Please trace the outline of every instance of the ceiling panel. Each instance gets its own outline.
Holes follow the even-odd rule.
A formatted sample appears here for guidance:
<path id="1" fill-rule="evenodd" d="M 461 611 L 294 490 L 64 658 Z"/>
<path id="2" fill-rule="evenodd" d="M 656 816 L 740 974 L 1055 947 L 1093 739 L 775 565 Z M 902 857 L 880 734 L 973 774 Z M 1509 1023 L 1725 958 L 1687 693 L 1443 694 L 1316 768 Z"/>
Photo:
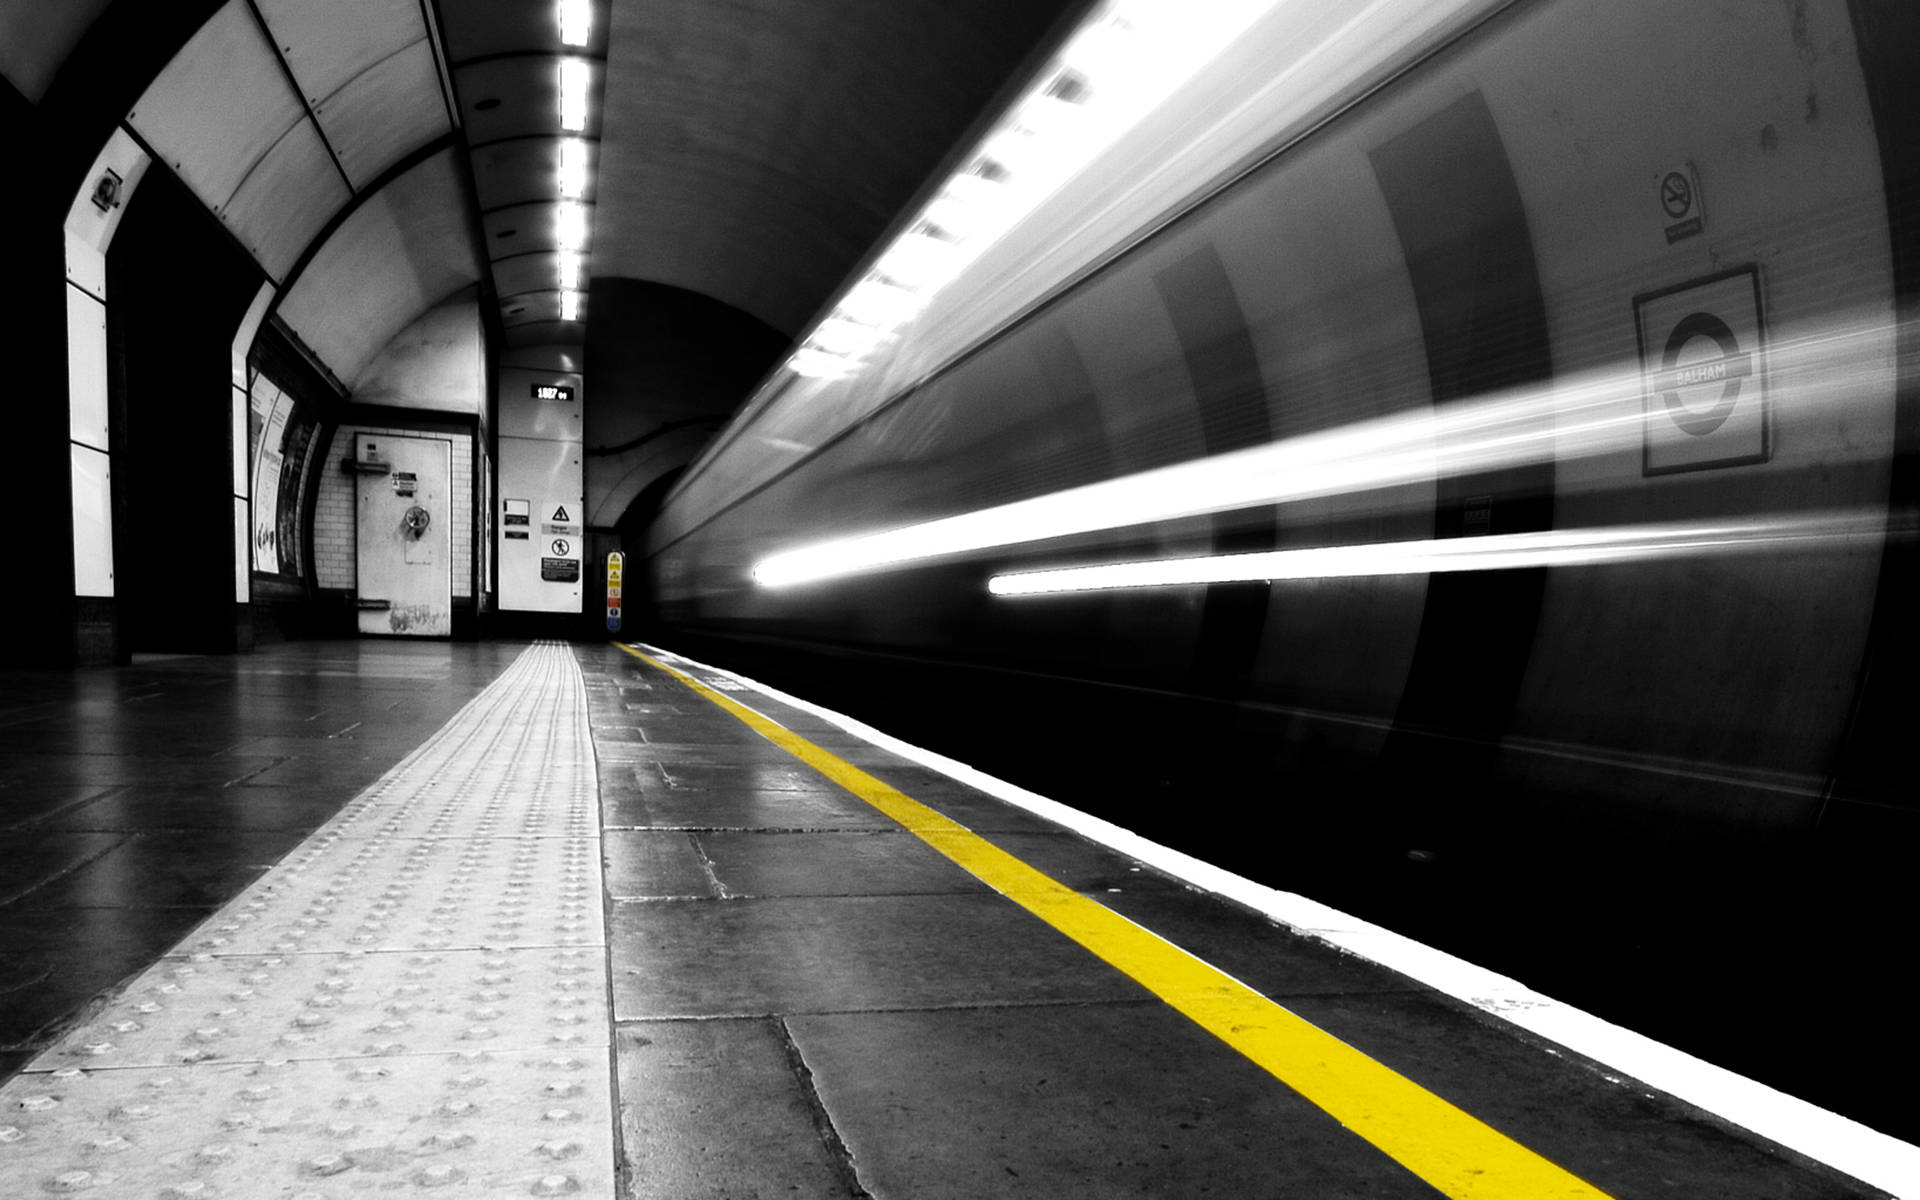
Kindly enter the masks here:
<path id="1" fill-rule="evenodd" d="M 278 313 L 338 377 L 353 380 L 376 352 L 428 308 L 479 279 L 455 156 L 450 149 L 432 157 L 372 194 L 333 232 L 285 295 Z"/>
<path id="2" fill-rule="evenodd" d="M 451 127 L 430 42 L 423 39 L 373 64 L 315 107 L 315 113 L 355 189 L 365 188 L 406 155 L 448 133 Z"/>
<path id="3" fill-rule="evenodd" d="M 607 40 L 606 4 L 595 3 L 597 17 L 590 32 L 589 43 L 585 48 L 563 47 L 559 37 L 553 3 L 498 3 L 491 0 L 443 0 L 446 14 L 443 35 L 449 61 L 456 65 L 481 58 L 539 50 L 578 52 L 594 58 L 604 58 Z"/>
<path id="4" fill-rule="evenodd" d="M 527 253 L 493 261 L 493 273 L 496 290 L 504 307 L 510 298 L 525 293 L 558 290 L 558 252 Z"/>
<path id="5" fill-rule="evenodd" d="M 312 240 L 339 209 L 348 203 L 352 196 L 312 122 L 302 121 L 291 128 L 246 178 L 221 216 L 266 272 L 276 281 L 283 280 Z"/>
<path id="6" fill-rule="evenodd" d="M 558 114 L 560 110 L 559 65 L 563 56 L 522 55 L 456 68 L 454 74 L 468 140 L 476 148 L 505 138 L 559 135 Z M 600 122 L 599 105 L 589 106 L 587 127 L 580 136 L 598 137 Z M 589 94 L 599 96 L 604 66 L 590 62 Z"/>
<path id="7" fill-rule="evenodd" d="M 556 233 L 559 206 L 558 202 L 538 202 L 515 205 L 483 214 L 483 222 L 490 259 L 539 251 L 551 251 L 559 248 Z"/>
<path id="8" fill-rule="evenodd" d="M 428 37 L 417 0 L 257 0 L 260 11 L 309 103 L 316 105 L 352 80 L 400 50 Z"/>
<path id="9" fill-rule="evenodd" d="M 391 338 L 349 385 L 354 401 L 394 407 L 473 413 L 477 412 L 485 394 L 485 339 L 476 289 L 470 287 L 425 313 Z"/>
<path id="10" fill-rule="evenodd" d="M 250 171 L 306 113 L 268 42 L 244 0 L 232 0 L 202 27 L 160 74 L 129 113 L 128 122 L 209 208 L 222 212 Z"/>
<path id="11" fill-rule="evenodd" d="M 560 322 L 560 298 L 558 292 L 536 292 L 514 297 L 511 302 L 503 302 L 502 324 L 509 330 L 533 328 L 566 327 L 571 323 Z M 577 340 L 577 335 L 568 333 L 566 340 Z M 523 340 L 514 344 L 530 344 Z"/>
<path id="12" fill-rule="evenodd" d="M 475 150 L 472 159 L 478 201 L 483 211 L 553 197 L 557 194 L 562 137 L 530 137 L 493 143 Z M 591 182 L 597 173 L 598 146 L 588 142 L 587 155 L 589 186 L 586 198 L 591 201 L 593 193 Z"/>

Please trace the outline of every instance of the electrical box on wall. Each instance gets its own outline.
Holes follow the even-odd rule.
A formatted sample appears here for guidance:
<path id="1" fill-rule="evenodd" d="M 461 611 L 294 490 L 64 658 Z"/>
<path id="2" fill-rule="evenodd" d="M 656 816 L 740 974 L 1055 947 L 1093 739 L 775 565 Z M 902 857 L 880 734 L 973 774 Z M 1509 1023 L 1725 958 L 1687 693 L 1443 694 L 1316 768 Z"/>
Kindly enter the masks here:
<path id="1" fill-rule="evenodd" d="M 577 374 L 504 368 L 500 370 L 499 490 L 495 515 L 498 547 L 500 609 L 506 611 L 579 614 L 582 610 L 584 564 L 586 556 L 581 379 Z"/>

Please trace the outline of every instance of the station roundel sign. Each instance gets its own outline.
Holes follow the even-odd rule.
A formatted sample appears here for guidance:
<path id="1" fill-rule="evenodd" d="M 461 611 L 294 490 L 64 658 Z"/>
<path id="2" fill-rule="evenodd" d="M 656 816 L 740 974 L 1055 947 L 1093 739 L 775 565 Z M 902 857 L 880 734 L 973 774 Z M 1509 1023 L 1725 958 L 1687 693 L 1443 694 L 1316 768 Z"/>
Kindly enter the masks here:
<path id="1" fill-rule="evenodd" d="M 1643 403 L 1643 475 L 1768 462 L 1771 455 L 1765 317 L 1758 265 L 1750 263 L 1633 297 Z"/>
<path id="2" fill-rule="evenodd" d="M 1752 355 L 1743 349 L 1730 326 L 1718 316 L 1695 311 L 1678 322 L 1666 341 L 1661 362 L 1662 371 L 1658 385 L 1667 413 L 1674 423 L 1687 433 L 1697 437 L 1711 434 L 1725 423 L 1739 399 L 1744 381 L 1753 374 Z M 1682 366 L 1680 357 L 1702 340 L 1712 346 L 1707 357 L 1694 357 Z"/>

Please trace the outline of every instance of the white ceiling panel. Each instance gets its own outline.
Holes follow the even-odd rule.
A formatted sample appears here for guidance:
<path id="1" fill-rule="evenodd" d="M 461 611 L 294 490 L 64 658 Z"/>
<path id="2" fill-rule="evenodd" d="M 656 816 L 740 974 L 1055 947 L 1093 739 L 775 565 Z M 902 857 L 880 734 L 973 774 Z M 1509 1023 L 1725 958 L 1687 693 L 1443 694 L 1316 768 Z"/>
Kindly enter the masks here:
<path id="1" fill-rule="evenodd" d="M 493 272 L 496 290 L 504 305 L 509 305 L 512 298 L 524 293 L 558 291 L 559 256 L 557 252 L 524 254 L 505 259 L 494 259 Z"/>
<path id="2" fill-rule="evenodd" d="M 478 148 L 503 139 L 531 136 L 549 136 L 559 134 L 557 117 L 561 105 L 560 82 L 561 65 L 566 55 L 526 55 L 463 66 L 455 71 L 456 86 L 463 103 L 463 119 L 470 144 Z M 604 64 L 589 61 L 589 96 L 599 96 L 605 69 Z M 598 103 L 589 105 L 586 130 L 575 131 L 588 138 L 598 137 L 600 126 Z"/>
<path id="3" fill-rule="evenodd" d="M 287 291 L 278 313 L 338 378 L 355 379 L 375 353 L 423 312 L 480 277 L 454 154 L 450 149 L 430 158 L 371 195 L 336 229 Z"/>
<path id="4" fill-rule="evenodd" d="M 292 127 L 244 180 L 222 216 L 270 277 L 281 281 L 333 215 L 351 200 L 351 195 L 324 143 L 310 122 L 303 121 Z"/>
<path id="5" fill-rule="evenodd" d="M 476 288 L 470 288 L 425 313 L 401 331 L 379 351 L 350 386 L 354 400 L 362 403 L 473 414 L 478 411 L 485 392 L 485 341 Z"/>
<path id="6" fill-rule="evenodd" d="M 562 146 L 567 139 L 559 137 L 526 137 L 481 146 L 472 153 L 472 160 L 477 196 L 483 211 L 514 204 L 551 199 L 558 194 Z M 588 188 L 587 200 L 593 197 L 592 181 L 597 171 L 598 148 L 596 143 L 586 142 Z"/>
<path id="7" fill-rule="evenodd" d="M 560 325 L 560 298 L 558 292 L 535 292 L 516 297 L 503 304 L 502 323 L 508 330 L 538 325 Z M 524 339 L 515 344 L 528 344 Z M 581 313 L 584 318 L 584 305 Z"/>
<path id="8" fill-rule="evenodd" d="M 397 52 L 427 38 L 418 0 L 257 0 L 261 12 L 309 103 L 316 105 Z"/>
<path id="9" fill-rule="evenodd" d="M 210 208 L 222 212 L 247 175 L 306 112 L 288 83 L 281 65 L 244 0 L 231 0 L 193 36 L 141 97 L 129 115 L 128 122 Z"/>
<path id="10" fill-rule="evenodd" d="M 430 42 L 423 39 L 372 65 L 315 106 L 315 114 L 356 190 L 365 188 L 405 155 L 447 133 L 451 127 Z"/>
<path id="11" fill-rule="evenodd" d="M 554 201 L 517 204 L 484 213 L 483 221 L 490 257 L 497 258 L 537 251 L 552 251 L 558 249 L 557 231 L 560 202 Z M 594 206 L 588 204 L 587 209 L 590 228 Z"/>

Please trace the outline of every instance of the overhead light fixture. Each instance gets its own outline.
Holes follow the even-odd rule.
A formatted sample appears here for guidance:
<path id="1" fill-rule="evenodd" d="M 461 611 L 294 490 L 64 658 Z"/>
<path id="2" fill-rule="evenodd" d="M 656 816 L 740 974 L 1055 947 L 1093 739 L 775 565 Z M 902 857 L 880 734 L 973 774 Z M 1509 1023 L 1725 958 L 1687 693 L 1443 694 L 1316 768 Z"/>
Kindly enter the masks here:
<path id="1" fill-rule="evenodd" d="M 581 252 L 586 248 L 588 231 L 586 206 L 574 201 L 563 201 L 558 207 L 556 222 L 556 238 L 559 249 L 564 251 Z"/>
<path id="2" fill-rule="evenodd" d="M 569 199 L 584 199 L 589 183 L 588 146 L 585 140 L 577 138 L 569 138 L 561 141 L 560 150 L 559 183 L 561 197 Z"/>
<path id="3" fill-rule="evenodd" d="M 562 290 L 561 295 L 561 321 L 574 321 L 579 320 L 581 293 L 574 290 Z"/>
<path id="4" fill-rule="evenodd" d="M 558 11 L 558 23 L 563 43 L 570 46 L 584 47 L 588 45 L 592 22 L 592 9 L 590 0 L 560 0 Z"/>
<path id="5" fill-rule="evenodd" d="M 590 68 L 587 60 L 569 57 L 560 61 L 560 103 L 562 128 L 571 132 L 580 132 L 586 129 L 590 78 Z"/>
<path id="6" fill-rule="evenodd" d="M 581 287 L 583 264 L 583 256 L 575 251 L 562 251 L 559 255 L 559 281 L 561 288 L 570 291 L 578 291 Z"/>

